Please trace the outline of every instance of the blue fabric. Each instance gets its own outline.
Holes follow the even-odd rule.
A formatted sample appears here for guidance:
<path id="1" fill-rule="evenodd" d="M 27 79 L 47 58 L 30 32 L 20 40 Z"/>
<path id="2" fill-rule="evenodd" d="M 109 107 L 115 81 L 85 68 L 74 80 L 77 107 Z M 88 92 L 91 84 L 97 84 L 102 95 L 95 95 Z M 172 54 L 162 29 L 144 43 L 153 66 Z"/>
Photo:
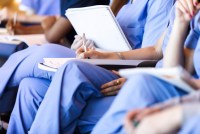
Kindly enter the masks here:
<path id="1" fill-rule="evenodd" d="M 188 122 L 184 124 L 178 134 L 199 134 L 200 133 L 200 129 L 199 125 L 200 121 L 200 115 L 198 115 L 193 117 L 188 121 Z"/>
<path id="2" fill-rule="evenodd" d="M 170 34 L 171 34 L 174 21 L 175 17 L 175 5 L 170 12 L 170 15 L 169 24 L 166 32 L 162 46 L 162 50 L 163 56 L 165 54 L 165 50 L 167 46 L 170 36 Z M 156 67 L 158 68 L 162 67 L 163 63 L 163 59 L 161 59 L 161 60 L 157 62 Z"/>
<path id="3" fill-rule="evenodd" d="M 21 81 L 19 89 L 16 100 L 14 109 L 12 110 L 14 111 L 16 111 L 11 114 L 11 119 L 9 122 L 9 126 L 7 132 L 9 134 L 23 134 L 27 133 L 31 126 L 35 116 L 38 108 L 41 103 L 48 88 L 50 83 L 50 81 L 46 79 L 27 78 L 26 78 Z M 25 85 L 31 85 L 31 87 L 27 86 L 22 86 Z"/>
<path id="4" fill-rule="evenodd" d="M 155 78 L 149 75 L 145 75 L 139 74 L 141 75 L 135 76 L 129 80 L 121 90 L 121 91 L 116 98 L 108 111 L 104 116 L 98 123 L 94 129 L 93 133 L 95 134 L 106 133 L 124 133 L 123 123 L 122 121 L 127 111 L 134 109 L 146 107 L 150 106 L 156 103 L 162 102 L 168 99 L 170 99 L 174 97 L 178 97 L 186 94 L 187 93 L 182 91 L 182 90 L 175 87 L 174 86 L 163 81 Z M 194 34 L 189 34 L 186 42 L 190 40 L 192 41 L 186 45 L 186 47 L 195 49 L 194 57 L 194 61 L 195 69 L 198 75 L 200 74 L 200 67 L 199 58 L 200 50 L 199 33 Z M 170 23 L 170 25 L 168 29 L 168 33 L 165 38 L 163 45 L 163 53 L 164 53 L 169 37 L 172 27 L 173 23 Z M 199 30 L 198 29 L 198 23 L 194 23 L 194 19 L 190 24 L 194 24 L 191 31 L 195 31 L 193 29 Z M 192 39 L 197 38 L 195 42 L 196 42 L 196 45 Z M 198 15 L 194 18 L 198 20 L 199 20 Z M 173 14 L 171 20 L 173 20 L 174 16 Z"/>
<path id="5" fill-rule="evenodd" d="M 4 111 L 13 110 L 11 109 L 13 108 L 8 106 L 12 106 L 14 99 L 12 99 L 12 92 L 10 96 L 9 94 L 8 96 L 7 91 L 9 88 L 17 87 L 23 78 L 29 77 L 33 77 L 44 78 L 51 80 L 54 74 L 52 72 L 48 72 L 41 70 L 37 68 L 38 63 L 43 62 L 43 58 L 46 57 L 57 57 L 61 58 L 66 57 L 75 57 L 75 52 L 65 47 L 57 45 L 53 45 L 47 44 L 49 45 L 37 46 L 32 46 L 24 50 L 18 52 L 10 56 L 6 63 L 0 68 L 0 96 L 0 111 Z M 4 100 L 3 96 L 6 94 L 8 101 L 4 101 Z M 7 107 L 4 110 L 3 107 Z"/>
<path id="6" fill-rule="evenodd" d="M 50 81 L 46 79 L 32 78 L 26 78 L 21 81 L 17 98 L 15 106 L 11 115 L 11 118 L 9 122 L 9 128 L 7 132 L 8 133 L 12 134 L 13 133 L 19 134 L 23 133 L 27 133 L 29 130 L 35 117 L 37 110 L 39 107 L 47 91 L 50 84 Z M 101 98 L 91 98 L 86 102 L 88 102 L 81 115 L 77 122 L 77 127 L 79 131 L 80 132 L 87 132 L 91 131 L 93 127 L 97 122 L 99 118 L 103 115 L 111 103 L 114 97 L 110 96 L 112 97 L 107 97 L 103 99 Z M 96 113 L 96 109 L 100 107 L 102 108 L 98 110 L 98 114 L 93 114 Z"/>
<path id="7" fill-rule="evenodd" d="M 187 38 L 185 43 L 187 48 L 194 49 L 195 49 L 198 43 L 200 33 L 199 24 L 200 13 L 199 12 L 191 22 L 190 25 L 190 32 Z"/>
<path id="8" fill-rule="evenodd" d="M 35 14 L 42 15 L 60 15 L 60 0 L 22 0 L 21 3 L 21 4 L 26 6 L 32 9 L 35 13 Z"/>
<path id="9" fill-rule="evenodd" d="M 108 82 L 117 78 L 117 76 L 109 71 L 103 69 L 95 66 L 79 62 L 71 62 L 67 64 L 65 69 L 64 67 L 57 72 L 55 76 L 51 73 L 42 71 L 35 68 L 36 62 L 40 62 L 43 57 L 60 57 L 60 53 L 64 57 L 68 56 L 66 49 L 59 50 L 57 49 L 53 49 L 52 52 L 46 53 L 43 55 L 37 55 L 41 53 L 39 52 L 27 57 L 22 63 L 17 65 L 9 76 L 13 74 L 11 81 L 8 85 L 10 86 L 14 86 L 18 85 L 20 81 L 24 78 L 28 77 L 32 77 L 45 78 L 49 80 L 53 79 L 53 80 L 43 101 L 39 109 L 34 122 L 31 128 L 30 133 L 37 133 L 38 130 L 41 133 L 52 133 L 67 132 L 72 133 L 77 123 L 79 128 L 81 132 L 86 132 L 91 131 L 94 125 L 103 114 L 108 108 L 114 97 L 109 98 L 111 99 L 103 98 L 102 100 L 102 95 L 98 91 L 100 86 L 104 83 Z M 89 118 L 81 115 L 88 115 L 89 109 L 94 110 L 89 101 L 88 101 L 91 97 L 95 100 L 90 102 L 92 103 L 99 100 L 94 98 L 100 98 L 101 105 L 108 102 L 108 104 L 103 107 L 101 113 L 98 107 L 96 109 L 97 112 Z M 29 71 L 23 70 L 27 63 L 29 64 Z M 54 117 L 55 122 L 50 121 Z M 43 124 L 38 123 L 42 121 L 39 119 L 42 119 Z M 90 68 L 90 73 L 88 73 L 88 68 Z M 49 113 L 45 116 L 44 118 L 44 113 Z M 90 125 L 86 128 L 85 124 Z M 73 80 L 73 84 L 69 83 Z M 47 103 L 52 105 L 44 105 Z M 94 78 L 94 73 L 97 74 Z M 15 116 L 14 112 L 18 112 L 14 110 L 13 113 Z M 139 0 L 138 3 L 142 3 Z M 149 8 L 151 5 L 149 2 Z M 74 97 L 74 100 L 70 99 Z M 46 109 L 49 112 L 45 112 Z M 134 13 L 136 11 L 131 11 Z M 4 90 L 4 87 L 1 88 Z M 102 77 L 98 77 L 102 75 Z M 24 84 L 22 87 L 26 85 Z M 18 127 L 21 128 L 21 126 Z"/>
<path id="10" fill-rule="evenodd" d="M 135 0 L 131 5 L 131 1 L 130 1 L 121 9 L 116 17 L 121 27 L 133 49 L 154 45 L 166 28 L 168 23 L 169 17 L 169 13 L 173 5 L 174 1 L 175 0 L 169 0 L 165 1 L 161 0 L 154 1 L 156 0 Z"/>
<path id="11" fill-rule="evenodd" d="M 77 123 L 81 125 L 85 122 L 78 122 L 78 119 L 81 115 L 83 110 L 87 104 L 88 99 L 93 98 L 102 98 L 103 96 L 99 91 L 102 84 L 106 83 L 110 81 L 119 78 L 110 71 L 104 69 L 87 63 L 83 63 L 79 61 L 70 61 L 64 66 L 58 70 L 54 77 L 46 94 L 44 99 L 39 108 L 36 116 L 31 128 L 29 132 L 30 134 L 41 133 L 47 133 L 51 134 L 62 133 L 66 133 L 70 134 L 73 133 Z M 96 118 L 99 119 L 108 107 L 105 106 L 100 108 L 104 111 L 95 114 Z M 86 128 L 85 129 L 81 128 L 82 132 L 81 133 L 87 132 L 93 128 L 94 124 Z M 90 75 L 88 72 L 88 68 L 90 68 Z M 41 118 L 43 123 L 41 125 Z M 84 119 L 84 117 L 81 118 Z M 45 112 L 45 117 L 44 115 Z"/>
<path id="12" fill-rule="evenodd" d="M 127 112 L 128 111 L 132 110 L 146 107 L 150 106 L 159 102 L 162 102 L 171 98 L 181 96 L 186 94 L 187 93 L 161 80 L 149 75 L 145 74 L 138 74 L 133 77 L 127 81 L 115 99 L 110 108 L 100 120 L 97 124 L 93 130 L 92 134 L 103 134 L 101 133 L 110 134 L 125 133 L 123 126 L 123 120 Z"/>
<path id="13" fill-rule="evenodd" d="M 200 54 L 200 41 L 198 38 L 198 43 L 195 50 L 193 60 L 194 58 L 193 63 L 194 61 L 194 66 L 197 76 L 197 78 L 200 78 L 200 62 L 199 58 Z"/>

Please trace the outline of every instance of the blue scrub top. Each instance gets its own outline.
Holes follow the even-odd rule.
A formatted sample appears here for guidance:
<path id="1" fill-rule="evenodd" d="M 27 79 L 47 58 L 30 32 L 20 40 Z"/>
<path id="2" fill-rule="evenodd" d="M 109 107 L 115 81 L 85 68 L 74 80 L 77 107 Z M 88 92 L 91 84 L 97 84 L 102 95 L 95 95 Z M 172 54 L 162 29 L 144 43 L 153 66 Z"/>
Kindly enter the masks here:
<path id="1" fill-rule="evenodd" d="M 60 0 L 22 0 L 21 3 L 23 5 L 32 9 L 33 10 L 35 14 L 42 15 L 60 15 Z"/>
<path id="2" fill-rule="evenodd" d="M 121 27 L 127 38 L 133 49 L 150 46 L 155 44 L 161 35 L 167 27 L 167 26 L 169 19 L 169 13 L 174 4 L 174 0 L 136 0 L 132 3 L 131 4 L 131 0 L 121 9 L 116 17 Z"/>
<path id="3" fill-rule="evenodd" d="M 191 22 L 190 25 L 189 33 L 185 41 L 185 47 L 195 50 L 194 57 L 193 56 L 194 65 L 196 73 L 195 75 L 194 73 L 194 77 L 196 77 L 200 78 L 200 64 L 199 60 L 200 52 L 200 38 L 199 40 L 200 32 L 200 25 L 199 21 L 200 17 L 200 11 Z M 171 14 L 170 20 L 170 24 L 169 24 L 165 38 L 163 42 L 162 48 L 163 54 L 164 56 L 166 48 L 170 37 L 170 35 L 172 31 L 173 24 L 175 17 L 175 7 L 173 7 L 173 8 L 170 14 Z M 162 60 L 161 60 L 157 63 L 156 67 L 161 67 L 162 65 Z"/>
<path id="4" fill-rule="evenodd" d="M 200 78 L 200 59 L 199 61 L 200 57 L 199 59 L 200 55 L 200 37 L 199 39 L 200 33 L 200 25 L 199 21 L 200 17 L 200 11 L 195 17 L 191 23 L 190 24 L 191 29 L 186 41 L 186 46 L 191 49 L 195 49 L 193 60 L 194 64 L 194 66 L 197 76 L 197 78 Z"/>

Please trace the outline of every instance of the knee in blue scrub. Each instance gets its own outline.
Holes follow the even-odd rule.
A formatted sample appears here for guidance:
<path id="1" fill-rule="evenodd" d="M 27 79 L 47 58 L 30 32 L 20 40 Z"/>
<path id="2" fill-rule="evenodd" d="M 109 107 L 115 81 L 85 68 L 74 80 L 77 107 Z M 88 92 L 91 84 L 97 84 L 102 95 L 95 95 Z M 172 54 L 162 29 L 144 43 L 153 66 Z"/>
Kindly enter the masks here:
<path id="1" fill-rule="evenodd" d="M 132 96 L 139 98 L 137 99 L 142 99 L 142 98 L 149 101 L 149 102 L 156 103 L 164 101 L 173 97 L 181 96 L 186 94 L 187 93 L 183 91 L 166 82 L 159 79 L 153 76 L 146 74 L 138 74 L 136 75 L 135 75 L 131 78 L 127 82 L 124 86 L 125 90 L 127 90 L 123 92 L 130 92 L 134 95 Z"/>
<path id="2" fill-rule="evenodd" d="M 36 51 L 35 55 L 38 56 L 42 57 L 43 58 L 74 58 L 75 56 L 75 52 L 72 50 L 66 47 L 60 45 L 52 44 L 45 44 L 41 46 L 40 46 L 38 50 Z"/>
<path id="3" fill-rule="evenodd" d="M 22 98 L 24 102 L 30 106 L 32 103 L 36 103 L 38 102 L 40 103 L 43 99 L 50 84 L 50 81 L 45 79 L 30 78 L 26 78 L 22 80 L 20 84 L 18 94 L 21 100 Z M 35 104 L 38 106 L 41 104 Z"/>

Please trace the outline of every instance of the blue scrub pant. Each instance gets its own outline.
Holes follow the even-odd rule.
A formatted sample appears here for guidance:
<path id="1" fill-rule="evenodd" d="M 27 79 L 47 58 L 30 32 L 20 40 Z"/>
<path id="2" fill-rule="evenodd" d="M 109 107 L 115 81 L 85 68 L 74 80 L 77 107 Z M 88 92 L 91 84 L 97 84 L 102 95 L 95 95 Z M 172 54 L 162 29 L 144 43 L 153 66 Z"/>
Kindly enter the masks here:
<path id="1" fill-rule="evenodd" d="M 110 81 L 119 78 L 115 74 L 108 70 L 90 64 L 77 61 L 71 61 L 64 66 L 60 68 L 54 76 L 48 89 L 44 89 L 47 93 L 40 89 L 46 83 L 41 81 L 44 81 L 40 79 L 33 80 L 33 78 L 27 78 L 20 84 L 19 93 L 17 97 L 15 107 L 12 113 L 9 126 L 8 133 L 14 132 L 18 134 L 19 133 L 26 132 L 30 129 L 29 134 L 42 133 L 46 133 L 50 134 L 61 133 L 74 133 L 75 128 L 78 128 L 81 133 L 90 132 L 94 126 L 97 122 L 108 109 L 112 102 L 115 97 L 105 97 L 99 92 L 101 85 Z M 41 90 L 42 94 L 36 90 Z M 43 98 L 44 94 L 46 96 Z"/>
<path id="2" fill-rule="evenodd" d="M 110 134 L 125 133 L 123 126 L 123 121 L 125 116 L 128 111 L 136 109 L 141 108 L 147 107 L 157 103 L 162 102 L 171 98 L 181 96 L 187 93 L 161 80 L 149 75 L 145 74 L 139 74 L 134 76 L 132 77 L 134 78 L 129 79 L 122 88 L 109 109 L 105 114 L 100 120 L 94 128 L 92 133 L 95 134 Z"/>
<path id="3" fill-rule="evenodd" d="M 15 102 L 15 97 L 17 92 L 17 88 L 22 79 L 28 77 L 32 77 L 43 78 L 51 80 L 54 74 L 55 73 L 45 71 L 38 69 L 38 63 L 43 62 L 43 58 L 60 57 L 58 58 L 71 57 L 75 57 L 75 52 L 65 47 L 53 44 L 46 44 L 48 45 L 38 46 L 32 46 L 24 50 L 18 52 L 11 55 L 4 65 L 0 68 L 0 112 L 7 112 L 12 110 L 14 102 Z"/>

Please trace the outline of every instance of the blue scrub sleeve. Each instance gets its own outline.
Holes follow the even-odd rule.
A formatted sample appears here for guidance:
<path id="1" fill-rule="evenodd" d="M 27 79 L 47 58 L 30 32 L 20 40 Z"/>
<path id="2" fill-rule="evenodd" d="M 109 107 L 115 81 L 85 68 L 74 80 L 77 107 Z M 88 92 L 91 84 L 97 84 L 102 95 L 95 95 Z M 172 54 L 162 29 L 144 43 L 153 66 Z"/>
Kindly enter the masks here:
<path id="1" fill-rule="evenodd" d="M 155 41 L 157 41 L 165 30 L 166 30 L 167 26 L 169 22 L 171 12 L 170 14 L 170 10 L 171 11 L 174 4 L 174 1 L 172 0 L 165 1 L 161 0 L 157 0 L 155 3 L 155 0 L 150 0 L 148 3 L 148 7 L 147 11 L 148 15 L 144 29 L 144 33 L 143 38 L 142 47 L 146 47 L 152 45 L 156 43 Z M 153 32 L 156 34 L 152 35 Z M 155 32 L 154 31 L 158 31 L 159 32 Z M 152 38 L 149 38 L 150 37 Z"/>
<path id="2" fill-rule="evenodd" d="M 200 14 L 199 12 L 191 22 L 190 25 L 190 30 L 189 35 L 188 35 L 186 40 L 185 43 L 185 47 L 189 48 L 190 49 L 195 49 L 198 43 L 200 33 L 199 28 L 199 22 Z"/>

